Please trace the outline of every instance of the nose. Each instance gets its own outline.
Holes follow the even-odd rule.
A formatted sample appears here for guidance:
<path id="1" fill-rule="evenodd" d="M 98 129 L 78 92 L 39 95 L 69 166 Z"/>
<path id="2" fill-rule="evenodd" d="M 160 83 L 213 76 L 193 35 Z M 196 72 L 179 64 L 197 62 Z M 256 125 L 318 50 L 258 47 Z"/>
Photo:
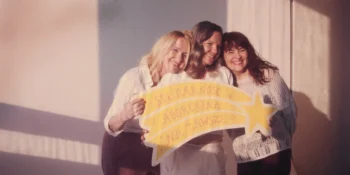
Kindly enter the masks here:
<path id="1" fill-rule="evenodd" d="M 218 52 L 218 47 L 215 45 L 213 45 L 211 49 L 211 52 L 215 54 L 219 53 Z"/>
<path id="2" fill-rule="evenodd" d="M 242 58 L 241 57 L 240 53 L 236 50 L 235 49 L 233 56 L 234 54 L 234 58 L 238 59 Z"/>
<path id="3" fill-rule="evenodd" d="M 182 56 L 181 52 L 180 52 L 176 54 L 174 61 L 179 64 L 181 63 L 183 59 Z"/>

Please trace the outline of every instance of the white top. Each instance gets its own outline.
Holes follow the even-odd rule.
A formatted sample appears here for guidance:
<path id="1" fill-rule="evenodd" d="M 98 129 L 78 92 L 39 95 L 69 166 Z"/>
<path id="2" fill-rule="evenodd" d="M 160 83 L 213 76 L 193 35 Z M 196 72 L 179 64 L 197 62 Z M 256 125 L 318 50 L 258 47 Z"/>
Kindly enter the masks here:
<path id="1" fill-rule="evenodd" d="M 133 96 L 135 96 L 139 93 L 152 87 L 153 83 L 148 66 L 146 65 L 140 65 L 142 66 L 135 67 L 129 70 L 120 78 L 119 83 L 117 87 L 114 92 L 114 98 L 111 106 L 104 120 L 104 126 L 106 130 L 110 135 L 115 136 L 122 132 L 127 132 L 142 133 L 142 130 L 140 126 L 138 117 L 135 118 L 126 122 L 122 130 L 115 132 L 111 131 L 108 125 L 109 120 L 113 117 L 118 115 L 118 113 L 122 111 L 125 103 L 129 102 Z"/>
<path id="2" fill-rule="evenodd" d="M 252 95 L 255 92 L 259 91 L 263 97 L 265 103 L 272 104 L 279 109 L 283 113 L 278 113 L 273 117 L 276 117 L 276 122 L 272 129 L 272 136 L 266 138 L 260 133 L 256 133 L 251 137 L 244 135 L 244 129 L 234 129 L 230 131 L 230 136 L 234 139 L 233 144 L 233 150 L 236 156 L 237 163 L 242 163 L 262 159 L 286 149 L 291 148 L 292 135 L 295 131 L 296 111 L 295 103 L 291 93 L 283 80 L 277 72 L 269 71 L 265 71 L 270 79 L 270 82 L 263 85 L 256 85 L 253 81 L 252 77 L 242 80 L 238 82 L 238 87 Z"/>
<path id="3" fill-rule="evenodd" d="M 233 85 L 233 78 L 231 73 L 226 67 L 220 66 L 219 66 L 217 70 L 206 74 L 204 79 L 201 80 L 212 81 L 219 83 Z M 169 73 L 165 75 L 164 75 L 160 82 L 159 82 L 158 86 L 168 85 L 171 83 L 176 83 L 193 80 L 193 78 L 189 76 L 186 72 L 180 72 L 182 73 L 174 74 Z M 209 133 L 212 134 L 218 134 L 222 135 L 223 133 L 222 129 L 221 131 L 216 131 Z"/>
<path id="4" fill-rule="evenodd" d="M 211 175 L 213 174 L 218 175 L 222 175 L 226 174 L 225 171 L 226 156 L 223 148 L 221 142 L 214 142 L 209 144 L 201 145 L 196 145 L 189 143 L 185 144 L 166 157 L 164 161 L 161 162 L 160 167 L 161 175 Z M 233 79 L 232 75 L 229 70 L 225 67 L 219 67 L 217 71 L 206 74 L 204 80 L 207 80 L 225 84 L 233 84 Z M 185 72 L 177 74 L 165 74 L 160 84 L 161 85 L 165 85 L 169 82 L 181 82 L 194 80 Z M 209 134 L 217 134 L 222 135 L 224 131 L 214 131 Z"/>

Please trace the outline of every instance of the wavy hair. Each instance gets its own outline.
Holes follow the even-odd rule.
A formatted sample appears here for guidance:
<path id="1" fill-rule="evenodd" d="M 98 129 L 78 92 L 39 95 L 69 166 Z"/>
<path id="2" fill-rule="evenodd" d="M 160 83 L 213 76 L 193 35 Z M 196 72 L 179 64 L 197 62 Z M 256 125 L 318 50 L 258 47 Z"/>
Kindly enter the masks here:
<path id="1" fill-rule="evenodd" d="M 185 70 L 189 76 L 195 79 L 198 79 L 204 76 L 207 71 L 215 71 L 218 65 L 219 59 L 216 59 L 212 65 L 209 65 L 205 66 L 202 61 L 205 54 L 203 44 L 203 42 L 207 40 L 212 36 L 214 32 L 219 32 L 222 36 L 223 32 L 222 28 L 218 25 L 214 23 L 207 21 L 202 21 L 195 25 L 192 29 L 193 45 L 189 59 L 189 61 L 185 69 Z M 218 51 L 218 56 L 220 55 L 220 51 Z"/>
<path id="2" fill-rule="evenodd" d="M 226 66 L 225 62 L 223 58 L 223 53 L 235 47 L 236 48 L 241 47 L 247 50 L 248 56 L 247 70 L 248 70 L 250 74 L 253 78 L 255 83 L 259 85 L 262 85 L 268 82 L 269 82 L 269 77 L 266 77 L 265 70 L 269 70 L 278 71 L 278 68 L 267 61 L 260 57 L 256 51 L 253 46 L 245 35 L 239 32 L 227 32 L 229 33 L 224 33 L 223 38 L 223 50 L 221 54 L 221 61 L 220 61 L 222 65 Z M 233 85 L 238 86 L 237 81 L 236 82 L 237 78 L 231 70 L 231 72 L 235 80 Z"/>
<path id="3" fill-rule="evenodd" d="M 146 64 L 149 68 L 152 79 L 155 84 L 156 84 L 160 81 L 161 77 L 160 73 L 163 66 L 162 62 L 167 54 L 172 48 L 175 44 L 178 39 L 180 38 L 184 38 L 188 43 L 187 53 L 191 52 L 192 43 L 192 39 L 191 34 L 188 30 L 182 31 L 175 30 L 159 38 L 153 46 L 150 52 L 142 57 L 140 63 L 142 65 Z M 189 58 L 189 54 L 187 54 L 185 64 L 185 68 L 186 66 Z"/>

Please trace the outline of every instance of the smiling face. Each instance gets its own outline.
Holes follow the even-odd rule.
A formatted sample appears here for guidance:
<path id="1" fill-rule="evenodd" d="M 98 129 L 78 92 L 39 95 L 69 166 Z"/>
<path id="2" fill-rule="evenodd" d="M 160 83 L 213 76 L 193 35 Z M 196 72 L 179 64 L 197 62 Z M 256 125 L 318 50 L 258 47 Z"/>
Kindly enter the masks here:
<path id="1" fill-rule="evenodd" d="M 162 73 L 163 75 L 167 73 L 177 73 L 181 72 L 184 68 L 186 64 L 187 60 L 186 61 L 189 44 L 187 41 L 187 40 L 182 37 L 180 39 L 179 37 L 168 53 L 166 54 L 164 59 L 162 63 L 163 67 L 162 68 Z"/>
<path id="2" fill-rule="evenodd" d="M 248 53 L 246 49 L 242 47 L 238 46 L 233 46 L 233 47 L 229 49 L 225 49 L 224 53 L 223 55 L 226 66 L 236 75 L 238 75 L 243 74 L 247 72 L 248 58 Z"/>
<path id="3" fill-rule="evenodd" d="M 222 35 L 220 32 L 215 31 L 209 39 L 203 42 L 204 54 L 203 59 L 202 61 L 204 65 L 212 65 L 217 58 L 218 60 L 218 56 L 220 52 L 221 47 L 221 43 Z"/>

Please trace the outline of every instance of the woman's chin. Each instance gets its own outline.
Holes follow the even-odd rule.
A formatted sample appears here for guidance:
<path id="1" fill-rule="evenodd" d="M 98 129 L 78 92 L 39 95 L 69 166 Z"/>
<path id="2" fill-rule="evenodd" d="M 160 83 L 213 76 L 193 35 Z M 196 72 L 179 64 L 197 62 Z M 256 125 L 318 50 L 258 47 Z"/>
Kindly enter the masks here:
<path id="1" fill-rule="evenodd" d="M 175 74 L 181 72 L 181 69 L 177 68 L 174 68 L 169 72 Z"/>
<path id="2" fill-rule="evenodd" d="M 205 65 L 208 66 L 212 65 L 214 62 L 214 60 L 207 60 L 209 61 L 205 61 Z"/>

